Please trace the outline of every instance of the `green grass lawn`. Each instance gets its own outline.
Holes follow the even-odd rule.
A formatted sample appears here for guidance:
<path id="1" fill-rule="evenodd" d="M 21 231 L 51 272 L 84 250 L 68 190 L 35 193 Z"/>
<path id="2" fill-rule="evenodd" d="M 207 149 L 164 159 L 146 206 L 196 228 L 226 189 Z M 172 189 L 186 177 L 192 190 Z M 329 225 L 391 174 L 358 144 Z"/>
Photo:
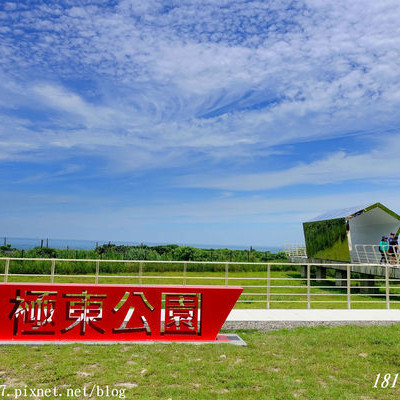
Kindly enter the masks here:
<path id="1" fill-rule="evenodd" d="M 225 271 L 215 272 L 204 272 L 188 271 L 185 278 L 182 271 L 143 272 L 142 277 L 138 277 L 138 270 L 130 273 L 100 274 L 99 284 L 113 283 L 124 284 L 179 284 L 197 285 L 226 285 Z M 271 271 L 270 308 L 307 308 L 307 294 L 306 281 L 300 278 L 300 270 L 287 269 L 282 271 Z M 249 271 L 247 272 L 229 272 L 228 285 L 242 286 L 244 291 L 235 308 L 267 308 L 266 271 Z M 333 280 L 328 280 L 323 283 L 313 283 L 310 294 L 311 308 L 328 309 L 347 309 L 347 290 L 335 288 Z M 353 308 L 361 309 L 370 308 L 386 308 L 384 289 L 378 287 L 383 282 L 377 282 L 377 292 L 373 295 L 361 295 L 359 289 L 358 282 L 353 282 L 351 298 Z M 94 277 L 83 276 L 79 277 L 65 276 L 55 278 L 55 283 L 94 283 Z M 37 275 L 28 276 L 9 276 L 9 282 L 49 282 L 51 278 Z M 391 308 L 400 309 L 400 297 L 391 296 Z M 392 284 L 391 294 L 400 294 L 400 286 Z M 122 276 L 128 274 L 128 278 Z M 317 286 L 325 286 L 323 289 Z"/>
<path id="2" fill-rule="evenodd" d="M 400 324 L 385 327 L 379 326 L 359 327 L 355 326 L 300 328 L 267 332 L 247 331 L 236 331 L 248 343 L 247 348 L 225 344 L 189 345 L 179 344 L 133 345 L 88 345 L 0 346 L 0 392 L 4 384 L 8 393 L 18 388 L 50 388 L 57 387 L 58 393 L 66 393 L 66 389 L 91 389 L 95 384 L 100 387 L 123 391 L 126 399 L 295 399 L 364 399 L 398 399 L 400 395 L 400 382 L 393 388 L 373 388 L 377 375 L 392 374 L 391 384 L 395 375 L 400 372 Z M 52 399 L 61 397 L 48 396 Z M 86 398 L 80 396 L 70 398 Z"/>

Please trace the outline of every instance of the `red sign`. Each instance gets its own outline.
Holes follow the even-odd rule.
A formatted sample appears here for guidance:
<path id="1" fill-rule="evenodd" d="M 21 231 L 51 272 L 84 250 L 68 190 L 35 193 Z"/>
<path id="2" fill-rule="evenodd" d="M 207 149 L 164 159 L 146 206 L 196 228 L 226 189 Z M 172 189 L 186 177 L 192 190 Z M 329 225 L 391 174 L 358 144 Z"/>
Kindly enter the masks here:
<path id="1" fill-rule="evenodd" d="M 243 289 L 239 287 L 199 286 L 104 285 L 0 283 L 0 341 L 147 341 L 214 341 L 218 333 L 241 293 Z"/>

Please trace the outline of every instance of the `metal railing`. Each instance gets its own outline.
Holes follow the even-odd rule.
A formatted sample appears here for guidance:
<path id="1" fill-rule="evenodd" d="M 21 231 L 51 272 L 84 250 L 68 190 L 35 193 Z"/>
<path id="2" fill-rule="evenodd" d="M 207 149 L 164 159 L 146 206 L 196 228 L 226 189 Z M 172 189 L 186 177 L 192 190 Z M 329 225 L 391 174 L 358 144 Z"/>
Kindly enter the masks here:
<path id="1" fill-rule="evenodd" d="M 307 256 L 306 248 L 305 244 L 285 244 L 283 249 L 287 257 L 299 257 L 306 258 Z"/>
<path id="2" fill-rule="evenodd" d="M 395 273 L 398 268 L 390 265 L 375 265 L 381 268 L 383 275 L 371 277 L 353 273 L 352 267 L 370 267 L 372 264 L 320 264 L 220 262 L 180 261 L 116 260 L 79 259 L 0 258 L 0 267 L 4 263 L 4 271 L 1 275 L 4 283 L 12 282 L 71 283 L 112 283 L 119 282 L 135 284 L 225 285 L 241 286 L 244 290 L 238 301 L 240 307 L 248 308 L 259 305 L 263 308 L 293 308 L 334 308 L 341 305 L 346 308 L 362 308 L 373 304 L 382 306 L 376 308 L 400 308 L 400 277 Z M 10 273 L 12 263 L 23 263 L 16 265 L 22 269 L 25 263 L 48 263 L 48 273 L 37 274 L 29 273 Z M 57 274 L 57 269 L 64 263 L 92 263 L 93 273 Z M 106 273 L 101 271 L 108 263 L 121 264 L 137 267 L 133 273 L 127 274 Z M 150 271 L 156 264 L 162 264 L 166 267 L 158 274 Z M 207 271 L 206 267 L 211 265 L 216 271 Z M 233 271 L 238 265 L 242 266 L 242 271 Z M 202 265 L 203 271 L 191 268 Z M 321 275 L 321 269 L 326 271 Z M 340 271 L 334 267 L 341 267 Z M 256 266 L 259 270 L 253 271 Z"/>
<path id="3" fill-rule="evenodd" d="M 392 246 L 393 252 L 386 250 L 382 250 L 379 245 L 363 244 L 356 244 L 354 247 L 354 253 L 352 258 L 354 262 L 369 264 L 383 264 L 400 265 L 400 254 L 398 245 Z"/>

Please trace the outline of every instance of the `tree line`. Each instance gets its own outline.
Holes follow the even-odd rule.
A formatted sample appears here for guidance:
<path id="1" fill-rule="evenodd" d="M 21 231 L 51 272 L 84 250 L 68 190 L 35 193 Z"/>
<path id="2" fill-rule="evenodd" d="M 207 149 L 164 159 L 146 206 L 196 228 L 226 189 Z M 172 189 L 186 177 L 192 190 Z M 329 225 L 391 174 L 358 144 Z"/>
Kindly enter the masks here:
<path id="1" fill-rule="evenodd" d="M 167 261 L 189 261 L 234 262 L 266 262 L 286 259 L 285 253 L 281 252 L 275 253 L 259 251 L 251 248 L 247 250 L 215 249 L 203 249 L 186 246 L 181 246 L 173 244 L 150 246 L 143 244 L 137 246 L 119 245 L 107 243 L 90 250 L 64 249 L 59 249 L 44 247 L 37 247 L 27 250 L 21 250 L 12 248 L 10 244 L 0 247 L 0 256 L 4 257 L 37 258 L 89 259 L 132 260 Z"/>

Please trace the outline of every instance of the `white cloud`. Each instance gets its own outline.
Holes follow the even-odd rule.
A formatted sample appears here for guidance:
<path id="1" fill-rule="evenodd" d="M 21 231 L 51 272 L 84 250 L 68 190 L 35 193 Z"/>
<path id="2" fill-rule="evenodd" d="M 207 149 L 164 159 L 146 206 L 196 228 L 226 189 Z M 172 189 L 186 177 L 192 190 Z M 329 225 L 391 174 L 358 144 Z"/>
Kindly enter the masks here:
<path id="1" fill-rule="evenodd" d="M 400 62 L 399 35 L 400 4 L 389 0 L 340 2 L 336 1 L 272 2 L 224 0 L 207 0 L 171 2 L 122 0 L 108 5 L 88 0 L 49 4 L 40 0 L 28 4 L 12 2 L 0 4 L 0 162 L 9 161 L 52 164 L 53 173 L 37 172 L 34 168 L 19 177 L 20 187 L 44 180 L 51 183 L 90 173 L 96 175 L 132 171 L 133 177 L 150 168 L 158 169 L 165 190 L 176 175 L 176 170 L 168 176 L 164 169 L 178 167 L 183 171 L 199 171 L 178 182 L 181 187 L 210 188 L 224 191 L 219 199 L 207 200 L 204 194 L 197 200 L 177 199 L 154 202 L 158 193 L 136 202 L 137 206 L 120 208 L 124 201 L 115 206 L 111 195 L 97 198 L 89 196 L 55 197 L 1 193 L 3 203 L 9 205 L 2 221 L 3 229 L 16 229 L 15 234 L 37 235 L 33 228 L 52 236 L 90 237 L 95 230 L 104 232 L 105 225 L 116 238 L 133 237 L 153 223 L 152 233 L 165 229 L 164 237 L 169 239 L 169 229 L 180 224 L 181 238 L 187 225 L 205 226 L 206 237 L 230 237 L 218 224 L 232 226 L 242 242 L 256 238 L 254 231 L 274 235 L 282 224 L 294 224 L 301 229 L 301 222 L 330 209 L 379 200 L 395 210 L 400 200 L 396 191 L 372 189 L 374 183 L 398 185 L 390 172 L 392 161 L 399 159 L 399 135 L 383 135 L 387 130 L 398 132 L 400 99 Z M 266 158 L 287 150 L 286 145 L 345 137 L 351 134 L 366 137 L 361 149 L 343 150 L 332 140 L 333 148 L 307 162 L 294 151 L 289 165 L 284 170 L 278 156 L 275 164 Z M 259 196 L 236 191 L 258 191 L 302 185 L 321 185 L 333 184 L 324 196 L 291 196 L 272 198 L 272 192 Z M 351 192 L 351 183 L 364 182 L 365 191 Z M 242 173 L 254 168 L 253 158 L 267 161 L 257 165 L 259 173 Z M 349 183 L 345 194 L 333 193 L 341 183 Z M 375 141 L 370 139 L 374 133 L 380 134 Z M 221 175 L 222 165 L 229 173 Z"/>
<path id="2" fill-rule="evenodd" d="M 44 237 L 70 237 L 86 239 L 123 240 L 157 242 L 179 242 L 194 243 L 280 245 L 284 243 L 302 241 L 302 223 L 328 211 L 360 204 L 380 202 L 399 213 L 400 194 L 389 190 L 367 191 L 351 193 L 313 196 L 296 196 L 272 198 L 253 196 L 247 198 L 227 197 L 204 201 L 185 201 L 179 200 L 156 202 L 142 206 L 118 207 L 109 199 L 45 194 L 27 195 L 22 199 L 18 193 L 0 193 L 0 197 L 14 206 L 2 216 L 3 232 L 7 232 L 7 236 Z M 43 212 L 43 204 L 47 208 Z"/>
<path id="3" fill-rule="evenodd" d="M 117 7 L 101 7 L 86 1 L 65 10 L 60 5 L 49 7 L 42 3 L 23 9 L 6 8 L 1 16 L 9 27 L 20 32 L 16 35 L 6 34 L 0 45 L 2 64 L 2 98 L 11 98 L 10 104 L 1 103 L 4 118 L 10 121 L 3 126 L 3 140 L 10 144 L 2 149 L 2 158 L 26 156 L 26 149 L 18 144 L 22 142 L 39 151 L 55 148 L 82 148 L 110 160 L 120 169 L 136 169 L 153 167 L 184 165 L 192 160 L 194 151 L 215 161 L 247 158 L 249 153 L 263 151 L 268 154 L 273 146 L 345 136 L 349 132 L 380 131 L 399 124 L 398 109 L 400 105 L 400 78 L 398 36 L 399 5 L 392 2 L 320 2 L 307 1 L 303 4 L 248 2 L 183 2 L 173 5 L 162 2 L 134 2 L 120 1 Z M 39 121 L 13 117 L 9 109 L 27 108 L 43 117 Z M 298 167 L 297 171 L 307 177 L 307 167 Z M 93 82 L 90 89 L 79 86 L 86 81 Z"/>
<path id="4" fill-rule="evenodd" d="M 186 176 L 178 180 L 178 186 L 197 188 L 209 188 L 223 190 L 252 191 L 273 189 L 297 185 L 312 185 L 335 184 L 357 180 L 380 181 L 389 181 L 400 182 L 400 177 L 393 170 L 393 162 L 398 159 L 400 148 L 400 134 L 378 138 L 375 143 L 376 147 L 372 152 L 357 154 L 347 154 L 343 152 L 338 152 L 331 154 L 325 158 L 306 164 L 301 164 L 294 167 L 273 172 L 264 172 L 248 174 L 227 174 L 220 176 Z"/>

